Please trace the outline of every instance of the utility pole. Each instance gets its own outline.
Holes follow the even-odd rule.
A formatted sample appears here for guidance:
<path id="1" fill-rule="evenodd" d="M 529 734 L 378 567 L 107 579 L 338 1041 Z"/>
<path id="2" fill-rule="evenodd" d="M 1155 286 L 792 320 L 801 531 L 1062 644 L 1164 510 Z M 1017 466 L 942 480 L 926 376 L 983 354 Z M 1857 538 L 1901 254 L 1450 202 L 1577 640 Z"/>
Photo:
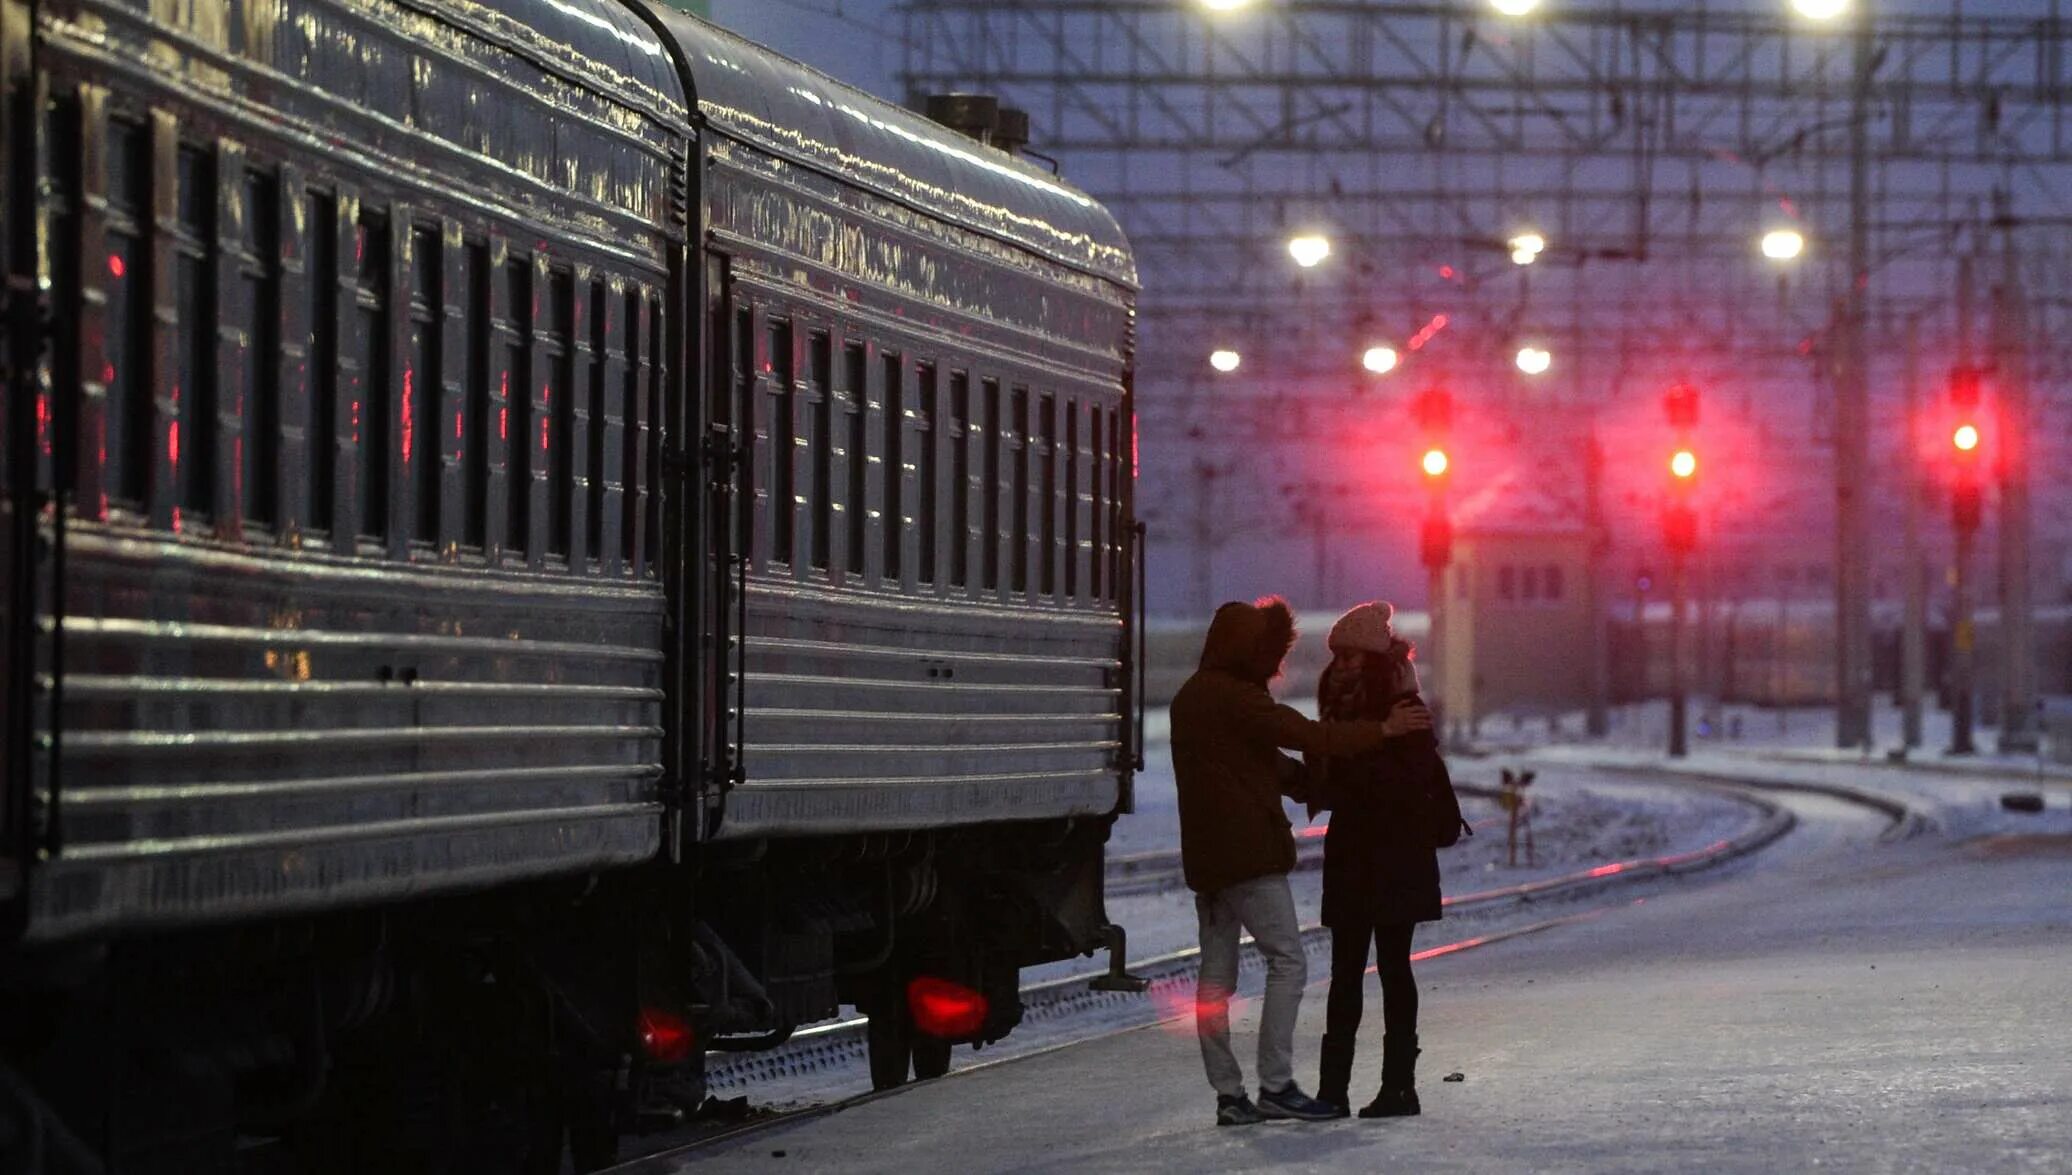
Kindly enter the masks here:
<path id="1" fill-rule="evenodd" d="M 1837 745 L 1845 748 L 1870 746 L 1870 658 L 1869 429 L 1866 324 L 1866 298 L 1869 275 L 1869 157 L 1868 128 L 1873 51 L 1869 5 L 1862 4 L 1850 16 L 1853 60 L 1849 124 L 1849 185 L 1848 282 L 1841 325 L 1835 415 L 1837 518 L 1836 571 Z"/>
<path id="2" fill-rule="evenodd" d="M 1901 652 L 1902 658 L 1900 690 L 1904 749 L 1918 748 L 1923 742 L 1923 698 L 1926 668 L 1926 590 L 1919 517 L 1924 491 L 1919 450 L 1919 378 L 1918 315 L 1908 319 L 1903 380 L 1904 404 L 1907 429 L 1903 471 L 1903 543 L 1904 611 Z"/>
<path id="3" fill-rule="evenodd" d="M 1597 435 L 1594 416 L 1584 442 L 1585 520 L 1586 533 L 1585 595 L 1589 627 L 1589 691 L 1586 724 L 1587 733 L 1595 738 L 1608 735 L 1609 643 L 1603 581 L 1607 539 L 1602 503 L 1603 451 Z"/>
<path id="4" fill-rule="evenodd" d="M 2010 212 L 2003 194 L 1997 212 L 2002 233 L 2003 277 L 1995 298 L 1995 346 L 1998 380 L 1997 469 L 2001 504 L 1998 537 L 2000 560 L 2000 605 L 1999 644 L 2002 666 L 2002 715 L 1998 748 L 2002 754 L 2033 753 L 2039 748 L 2036 718 L 2036 673 L 2031 647 L 2030 509 L 2029 494 L 2029 403 L 2026 313 Z"/>
<path id="5" fill-rule="evenodd" d="M 1192 467 L 1195 503 L 1192 532 L 1193 592 L 1197 615 L 1207 616 L 1215 604 L 1213 585 L 1213 555 L 1219 528 L 1215 524 L 1214 512 L 1216 483 L 1228 471 L 1226 467 L 1197 456 Z"/>
<path id="6" fill-rule="evenodd" d="M 1960 445 L 1954 455 L 1956 474 L 1951 496 L 1955 540 L 1951 621 L 1952 651 L 1950 671 L 1952 738 L 1948 754 L 1974 754 L 1974 680 L 1975 634 L 1972 612 L 1970 576 L 1971 552 L 1980 514 L 1980 493 L 1975 470 L 1966 462 L 1967 451 Z M 1951 397 L 1960 414 L 1975 411 L 1978 392 L 1978 373 L 1972 365 L 1972 342 L 1974 275 L 1971 255 L 1959 257 L 1957 283 L 1957 368 L 1951 383 Z"/>
<path id="7" fill-rule="evenodd" d="M 1696 388 L 1680 382 L 1664 396 L 1664 407 L 1674 435 L 1674 447 L 1668 462 L 1669 481 L 1662 519 L 1665 544 L 1671 556 L 1671 590 L 1672 610 L 1669 639 L 1671 688 L 1668 754 L 1680 758 L 1688 753 L 1687 714 L 1687 692 L 1684 651 L 1689 559 L 1697 544 L 1698 512 L 1694 501 L 1699 459 L 1692 438 L 1698 420 L 1699 394 Z"/>

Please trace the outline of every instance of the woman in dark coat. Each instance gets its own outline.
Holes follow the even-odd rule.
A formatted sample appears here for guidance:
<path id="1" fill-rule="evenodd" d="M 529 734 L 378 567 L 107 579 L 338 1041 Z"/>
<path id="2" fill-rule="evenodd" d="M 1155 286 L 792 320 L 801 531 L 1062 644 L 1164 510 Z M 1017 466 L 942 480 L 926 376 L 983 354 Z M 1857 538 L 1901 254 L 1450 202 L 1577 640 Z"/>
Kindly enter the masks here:
<path id="1" fill-rule="evenodd" d="M 1379 752 L 1325 762 L 1312 807 L 1332 808 L 1325 849 L 1323 923 L 1332 930 L 1332 971 L 1317 1097 L 1347 1112 L 1356 1033 L 1361 1019 L 1369 942 L 1374 943 L 1383 997 L 1384 1040 L 1381 1091 L 1359 1114 L 1362 1119 L 1419 1114 L 1415 1083 L 1418 995 L 1409 960 L 1415 924 L 1441 918 L 1440 876 L 1428 820 L 1421 819 L 1417 798 L 1426 772 L 1445 771 L 1432 733 L 1425 731 L 1388 740 Z M 1411 646 L 1393 635 L 1390 605 L 1370 602 L 1351 610 L 1335 624 L 1328 641 L 1335 658 L 1323 673 L 1317 696 L 1324 719 L 1384 718 L 1399 705 L 1421 705 Z"/>

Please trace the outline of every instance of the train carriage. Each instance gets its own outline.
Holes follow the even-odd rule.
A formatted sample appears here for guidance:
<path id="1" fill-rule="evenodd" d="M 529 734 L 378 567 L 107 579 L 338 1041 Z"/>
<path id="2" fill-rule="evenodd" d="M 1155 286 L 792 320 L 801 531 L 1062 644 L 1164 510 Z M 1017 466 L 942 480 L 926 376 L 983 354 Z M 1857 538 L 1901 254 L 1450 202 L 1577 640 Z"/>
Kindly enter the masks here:
<path id="1" fill-rule="evenodd" d="M 1014 1026 L 1016 968 L 1106 943 L 1099 846 L 1129 795 L 1136 562 L 1130 385 L 1134 273 L 1126 243 L 1100 206 L 1040 168 L 667 9 L 599 0 L 0 0 L 0 142 L 7 300 L 0 386 L 0 710 L 0 1036 L 1 1118 L 36 1123 L 135 1169 L 189 1169 L 277 1151 L 339 1165 L 522 1165 L 571 1140 L 584 1167 L 697 1091 L 703 1049 L 761 1047 L 849 1003 L 872 1014 L 876 1079 L 939 1072 L 951 1040 L 990 1041 Z M 956 1029 L 914 1022 L 905 993 L 920 978 L 970 994 L 985 1011 Z"/>

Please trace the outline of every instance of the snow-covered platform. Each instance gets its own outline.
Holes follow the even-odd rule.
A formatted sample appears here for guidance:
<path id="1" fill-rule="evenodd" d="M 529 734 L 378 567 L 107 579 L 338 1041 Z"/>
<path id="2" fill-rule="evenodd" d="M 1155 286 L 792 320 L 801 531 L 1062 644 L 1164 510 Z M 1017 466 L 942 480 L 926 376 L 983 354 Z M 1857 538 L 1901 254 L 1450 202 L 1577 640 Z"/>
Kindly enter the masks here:
<path id="1" fill-rule="evenodd" d="M 2072 829 L 2048 821 L 2030 835 L 1879 843 L 1883 820 L 1827 798 L 1793 798 L 1801 826 L 1753 868 L 1639 901 L 1607 896 L 1575 923 L 1422 963 L 1425 1116 L 1406 1120 L 1217 1129 L 1189 1025 L 1172 1022 L 964 1073 L 825 1117 L 754 1134 L 687 1161 L 682 1170 L 1004 1171 L 1419 1170 L 2066 1170 L 2072 1159 Z M 1298 1044 L 1303 1081 L 1312 1084 L 1323 1001 L 1319 984 L 1306 1000 Z M 1372 991 L 1356 1089 L 1373 1084 L 1378 1069 L 1379 995 Z M 1420 945 L 1448 941 L 1443 922 Z"/>

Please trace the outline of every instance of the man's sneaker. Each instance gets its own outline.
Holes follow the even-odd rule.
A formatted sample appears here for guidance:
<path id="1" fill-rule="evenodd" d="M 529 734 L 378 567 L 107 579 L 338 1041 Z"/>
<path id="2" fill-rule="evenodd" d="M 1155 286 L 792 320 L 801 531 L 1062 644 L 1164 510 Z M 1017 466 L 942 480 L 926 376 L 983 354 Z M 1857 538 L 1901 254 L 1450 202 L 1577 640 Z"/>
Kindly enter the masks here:
<path id="1" fill-rule="evenodd" d="M 1265 1120 L 1259 1109 L 1247 1096 L 1218 1095 L 1216 1122 L 1220 1126 L 1235 1126 L 1255 1124 Z"/>
<path id="2" fill-rule="evenodd" d="M 1310 1097 L 1300 1090 L 1299 1085 L 1291 1083 L 1280 1091 L 1262 1090 L 1258 1102 L 1258 1111 L 1263 1117 L 1273 1119 L 1295 1119 L 1309 1121 L 1327 1120 L 1341 1116 L 1336 1107 Z"/>

